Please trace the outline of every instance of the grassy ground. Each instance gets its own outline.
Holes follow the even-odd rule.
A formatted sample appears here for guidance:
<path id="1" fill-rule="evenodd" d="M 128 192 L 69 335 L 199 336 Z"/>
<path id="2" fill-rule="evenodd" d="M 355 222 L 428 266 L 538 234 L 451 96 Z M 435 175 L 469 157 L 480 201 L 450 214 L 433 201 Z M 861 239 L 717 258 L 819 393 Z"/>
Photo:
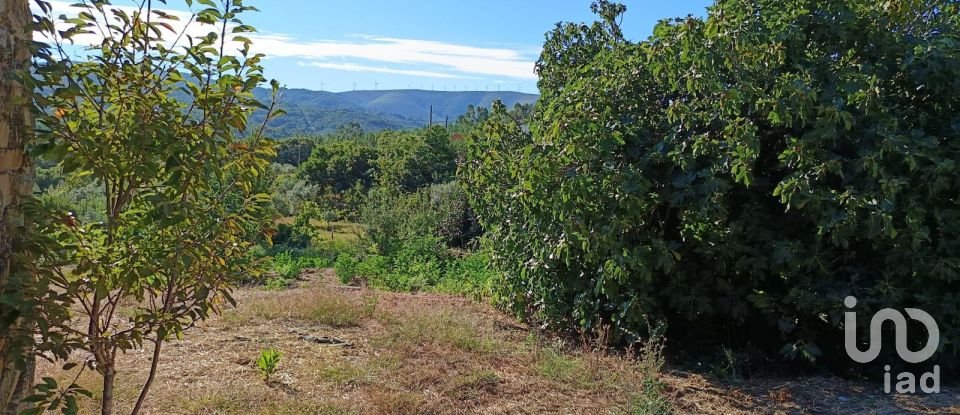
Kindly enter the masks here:
<path id="1" fill-rule="evenodd" d="M 639 360 L 562 347 L 485 305 L 452 296 L 384 293 L 339 287 L 329 271 L 310 273 L 292 289 L 274 292 L 250 287 L 238 291 L 239 307 L 188 332 L 184 340 L 167 345 L 160 363 L 161 368 L 144 414 L 409 414 L 512 413 L 617 414 L 694 413 L 717 414 L 764 413 L 960 413 L 960 398 L 954 389 L 932 397 L 891 397 L 881 394 L 879 385 L 854 383 L 828 378 L 790 379 L 754 379 L 732 385 L 690 373 L 659 369 L 654 352 Z M 147 351 L 121 356 L 117 396 L 120 414 L 130 409 L 151 362 Z M 254 361 L 261 350 L 273 347 L 283 352 L 279 370 L 267 384 L 257 372 Z M 50 376 L 69 382 L 75 376 L 48 365 L 41 367 L 39 376 Z M 79 383 L 97 393 L 96 376 L 84 373 Z M 341 339 L 346 345 L 316 344 L 308 336 Z M 83 413 L 95 413 L 96 401 L 83 401 Z"/>
<path id="2" fill-rule="evenodd" d="M 314 219 L 310 221 L 311 225 L 317 230 L 317 239 L 324 240 L 347 241 L 356 241 L 363 234 L 364 230 L 362 225 L 352 222 L 326 222 Z M 286 217 L 277 220 L 276 223 L 280 223 L 289 225 L 294 223 L 295 217 Z"/>

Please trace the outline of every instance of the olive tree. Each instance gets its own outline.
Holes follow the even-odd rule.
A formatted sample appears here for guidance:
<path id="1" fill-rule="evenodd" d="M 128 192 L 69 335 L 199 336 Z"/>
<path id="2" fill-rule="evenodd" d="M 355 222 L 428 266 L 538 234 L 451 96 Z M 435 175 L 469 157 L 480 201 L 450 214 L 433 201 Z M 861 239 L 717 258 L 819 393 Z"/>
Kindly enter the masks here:
<path id="1" fill-rule="evenodd" d="M 150 0 L 143 0 L 138 7 L 115 7 L 105 0 L 85 0 L 78 3 L 76 17 L 40 18 L 41 32 L 48 44 L 38 52 L 35 63 L 36 105 L 38 153 L 58 163 L 66 174 L 87 176 L 103 187 L 103 221 L 89 222 L 51 206 L 38 206 L 38 222 L 55 246 L 40 257 L 40 263 L 51 270 L 50 283 L 82 325 L 42 321 L 41 332 L 61 333 L 68 348 L 83 350 L 93 357 L 71 370 L 94 370 L 102 376 L 101 410 L 104 415 L 115 413 L 114 394 L 117 355 L 144 346 L 152 349 L 149 373 L 131 413 L 139 413 L 155 376 L 163 344 L 232 302 L 231 287 L 249 268 L 247 230 L 261 220 L 260 212 L 269 202 L 269 196 L 253 192 L 257 178 L 267 170 L 274 153 L 271 143 L 261 138 L 264 125 L 247 125 L 250 112 L 260 107 L 275 116 L 273 105 L 265 105 L 254 98 L 253 90 L 264 82 L 260 55 L 251 52 L 251 41 L 243 35 L 254 30 L 240 21 L 241 14 L 255 9 L 238 0 L 196 0 L 200 9 L 184 17 L 155 8 Z M 76 407 L 73 384 L 62 388 L 48 381 L 31 400 L 42 401 L 45 407 Z M 78 48 L 86 56 L 75 60 Z M 83 46 L 92 37 L 95 45 Z"/>

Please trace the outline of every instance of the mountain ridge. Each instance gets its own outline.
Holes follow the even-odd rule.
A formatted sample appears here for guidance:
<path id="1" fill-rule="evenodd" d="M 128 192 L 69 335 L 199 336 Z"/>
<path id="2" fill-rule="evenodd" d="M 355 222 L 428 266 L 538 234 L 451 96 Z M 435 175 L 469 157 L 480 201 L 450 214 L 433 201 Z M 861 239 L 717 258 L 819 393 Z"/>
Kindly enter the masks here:
<path id="1" fill-rule="evenodd" d="M 413 89 L 383 90 L 368 90 L 337 92 L 318 91 L 296 88 L 285 88 L 279 91 L 280 108 L 288 113 L 268 123 L 268 132 L 275 137 L 302 135 L 314 135 L 334 132 L 341 124 L 358 123 L 367 131 L 375 131 L 391 129 L 410 129 L 424 126 L 429 122 L 430 106 L 433 106 L 433 123 L 443 123 L 447 118 L 451 122 L 464 113 L 469 105 L 488 107 L 499 98 L 508 107 L 518 104 L 532 104 L 538 99 L 539 95 L 510 91 L 432 91 Z M 269 100 L 271 93 L 269 89 L 259 88 L 254 93 L 260 100 Z M 261 123 L 265 112 L 259 111 L 254 113 L 251 123 Z"/>

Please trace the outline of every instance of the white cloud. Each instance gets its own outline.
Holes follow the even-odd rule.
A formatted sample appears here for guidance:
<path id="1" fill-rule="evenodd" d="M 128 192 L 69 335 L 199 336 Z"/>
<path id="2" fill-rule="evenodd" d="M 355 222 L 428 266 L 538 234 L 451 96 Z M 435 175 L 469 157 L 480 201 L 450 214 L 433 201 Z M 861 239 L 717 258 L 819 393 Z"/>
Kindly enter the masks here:
<path id="1" fill-rule="evenodd" d="M 358 42 L 324 41 L 300 41 L 284 35 L 257 35 L 250 38 L 254 40 L 254 49 L 273 57 L 294 57 L 302 59 L 323 61 L 330 59 L 352 59 L 409 65 L 425 65 L 443 68 L 456 74 L 488 75 L 530 80 L 535 79 L 533 59 L 527 59 L 515 50 L 496 48 L 484 48 L 425 40 L 370 37 Z"/>
<path id="2" fill-rule="evenodd" d="M 438 78 L 474 78 L 478 76 L 491 76 L 521 80 L 535 80 L 534 59 L 515 49 L 480 47 L 427 40 L 364 36 L 355 41 L 313 40 L 303 40 L 284 34 L 249 33 L 244 35 L 253 41 L 253 51 L 261 53 L 271 58 L 298 58 L 305 66 L 350 71 L 364 71 Z M 71 7 L 71 2 L 56 0 L 50 2 L 53 7 L 53 16 L 63 15 L 74 16 L 82 9 Z M 181 31 L 191 19 L 191 13 L 173 10 L 162 11 L 178 17 L 181 21 L 170 23 L 175 31 Z M 194 23 L 187 28 L 187 35 L 202 36 L 215 29 L 211 26 Z M 77 44 L 98 44 L 102 38 L 102 33 L 77 36 L 75 40 Z M 128 12 L 134 11 L 134 7 L 112 6 Z M 382 66 L 372 66 L 361 62 L 380 62 Z M 404 65 L 400 69 L 388 65 Z"/>
<path id="3" fill-rule="evenodd" d="M 386 67 L 379 67 L 348 63 L 337 63 L 329 62 L 312 61 L 308 62 L 298 62 L 298 66 L 311 67 L 356 72 L 371 72 L 434 78 L 450 78 L 469 79 L 469 77 L 456 75 L 447 73 L 419 70 L 414 70 L 398 69 Z"/>

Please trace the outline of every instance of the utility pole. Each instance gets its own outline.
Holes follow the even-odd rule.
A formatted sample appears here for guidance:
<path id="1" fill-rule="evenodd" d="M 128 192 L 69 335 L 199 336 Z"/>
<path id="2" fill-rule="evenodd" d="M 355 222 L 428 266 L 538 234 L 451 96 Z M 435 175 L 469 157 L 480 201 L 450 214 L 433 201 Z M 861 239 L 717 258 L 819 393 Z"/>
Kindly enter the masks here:
<path id="1" fill-rule="evenodd" d="M 428 126 L 432 126 L 433 114 L 433 105 L 430 105 L 429 110 L 429 122 Z"/>
<path id="2" fill-rule="evenodd" d="M 449 115 L 446 115 L 445 118 L 444 128 L 447 129 L 448 129 Z"/>

